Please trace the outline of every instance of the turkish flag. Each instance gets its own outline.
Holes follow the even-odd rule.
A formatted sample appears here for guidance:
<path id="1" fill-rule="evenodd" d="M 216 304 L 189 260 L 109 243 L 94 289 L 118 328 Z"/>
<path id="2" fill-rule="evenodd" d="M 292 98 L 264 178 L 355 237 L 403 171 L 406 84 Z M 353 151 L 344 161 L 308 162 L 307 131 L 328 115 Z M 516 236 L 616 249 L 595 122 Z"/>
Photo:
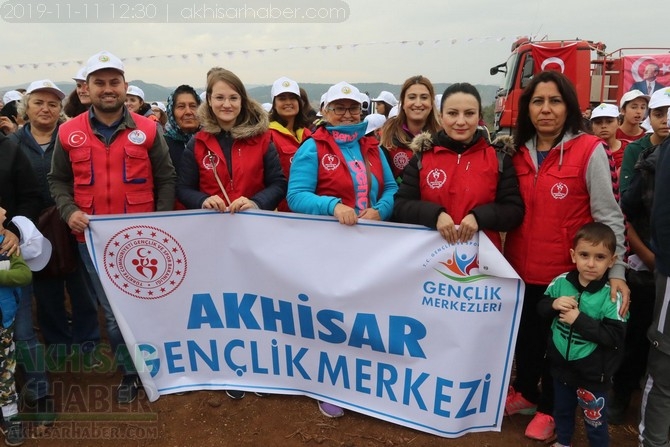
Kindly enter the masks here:
<path id="1" fill-rule="evenodd" d="M 576 85 L 577 81 L 577 72 L 576 68 L 577 62 L 577 43 L 567 45 L 558 47 L 551 47 L 539 45 L 532 45 L 531 52 L 534 62 L 534 72 L 538 72 L 548 70 L 558 71 L 564 74 Z"/>
<path id="2" fill-rule="evenodd" d="M 637 88 L 644 91 L 642 93 L 650 93 L 645 89 L 640 87 L 641 83 L 646 82 L 645 75 L 645 71 L 648 71 L 647 67 L 651 64 L 650 70 L 656 73 L 654 91 L 664 87 L 670 86 L 670 54 L 630 55 L 623 56 L 624 76 L 624 87 L 623 92 L 628 91 L 632 88 Z"/>

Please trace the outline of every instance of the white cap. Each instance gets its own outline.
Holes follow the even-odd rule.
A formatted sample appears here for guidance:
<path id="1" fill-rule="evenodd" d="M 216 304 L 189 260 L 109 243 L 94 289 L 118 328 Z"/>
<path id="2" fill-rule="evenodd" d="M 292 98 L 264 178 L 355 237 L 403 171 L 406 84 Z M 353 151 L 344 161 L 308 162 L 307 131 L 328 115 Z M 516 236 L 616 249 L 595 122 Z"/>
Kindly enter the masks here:
<path id="1" fill-rule="evenodd" d="M 397 105 L 392 107 L 388 115 L 388 119 L 398 116 L 399 112 L 400 103 Z"/>
<path id="2" fill-rule="evenodd" d="M 120 59 L 107 51 L 102 51 L 89 58 L 85 66 L 86 68 L 86 76 L 90 75 L 96 71 L 104 69 L 114 69 L 121 72 L 123 75 L 124 71 L 124 64 Z"/>
<path id="3" fill-rule="evenodd" d="M 284 93 L 292 93 L 300 97 L 300 91 L 299 86 L 296 81 L 294 81 L 286 77 L 282 77 L 273 82 L 271 90 L 271 96 L 273 100 L 277 95 Z"/>
<path id="4" fill-rule="evenodd" d="M 349 99 L 361 104 L 362 100 L 362 96 L 360 92 L 357 88 L 350 84 L 343 81 L 330 87 L 325 95 L 326 95 L 325 102 L 326 105 L 336 100 L 345 99 Z"/>
<path id="5" fill-rule="evenodd" d="M 20 231 L 21 235 L 20 240 L 20 251 L 30 270 L 35 271 L 40 271 L 46 266 L 51 256 L 52 250 L 52 246 L 49 240 L 45 238 L 42 234 L 36 227 L 33 222 L 23 216 L 15 216 L 12 221 Z"/>
<path id="6" fill-rule="evenodd" d="M 129 85 L 126 94 L 129 95 L 137 96 L 142 99 L 143 102 L 145 98 L 145 97 L 144 93 L 142 89 L 136 86 Z"/>
<path id="7" fill-rule="evenodd" d="M 386 121 L 386 117 L 382 114 L 378 114 L 374 113 L 376 114 L 371 114 L 366 116 L 363 120 L 367 123 L 366 134 L 367 134 L 376 130 L 382 127 Z"/>
<path id="8" fill-rule="evenodd" d="M 165 104 L 164 103 L 159 101 L 154 101 L 156 102 L 152 102 L 151 105 L 152 107 L 156 107 L 158 108 L 165 113 L 167 113 L 167 109 Z"/>
<path id="9" fill-rule="evenodd" d="M 381 91 L 377 98 L 372 99 L 371 101 L 376 102 L 384 102 L 388 104 L 392 107 L 398 104 L 398 101 L 392 93 L 387 91 Z"/>
<path id="10" fill-rule="evenodd" d="M 76 81 L 86 81 L 87 74 L 86 67 L 87 66 L 85 66 L 80 67 L 80 68 L 72 79 Z"/>
<path id="11" fill-rule="evenodd" d="M 670 87 L 666 87 L 656 91 L 652 94 L 648 105 L 649 109 L 657 109 L 655 108 L 670 106 Z"/>
<path id="12" fill-rule="evenodd" d="M 603 117 L 617 118 L 620 114 L 619 110 L 617 106 L 612 104 L 601 103 L 596 107 L 592 110 L 591 119 L 592 120 Z"/>
<path id="13" fill-rule="evenodd" d="M 648 103 L 650 99 L 650 96 L 646 95 L 642 92 L 640 90 L 634 89 L 636 90 L 631 90 L 623 95 L 620 101 L 620 109 L 623 109 L 627 102 L 629 102 L 640 97 L 647 100 Z"/>
<path id="14" fill-rule="evenodd" d="M 441 107 L 443 94 L 436 94 L 435 97 L 435 104 L 438 111 L 441 112 Z"/>
<path id="15" fill-rule="evenodd" d="M 262 107 L 265 111 L 269 113 L 270 112 L 272 108 L 272 104 L 270 103 L 262 103 Z"/>
<path id="16" fill-rule="evenodd" d="M 361 92 L 360 94 L 361 100 L 361 105 L 364 112 L 365 112 L 369 111 L 370 107 L 370 97 L 365 93 Z"/>
<path id="17" fill-rule="evenodd" d="M 23 95 L 19 92 L 16 90 L 11 90 L 6 92 L 3 96 L 3 103 L 6 105 L 13 101 L 19 101 L 22 99 Z"/>
<path id="18" fill-rule="evenodd" d="M 56 95 L 60 100 L 64 99 L 65 95 L 52 81 L 46 79 L 32 82 L 28 87 L 26 91 L 29 94 L 38 91 L 47 91 L 52 93 Z"/>

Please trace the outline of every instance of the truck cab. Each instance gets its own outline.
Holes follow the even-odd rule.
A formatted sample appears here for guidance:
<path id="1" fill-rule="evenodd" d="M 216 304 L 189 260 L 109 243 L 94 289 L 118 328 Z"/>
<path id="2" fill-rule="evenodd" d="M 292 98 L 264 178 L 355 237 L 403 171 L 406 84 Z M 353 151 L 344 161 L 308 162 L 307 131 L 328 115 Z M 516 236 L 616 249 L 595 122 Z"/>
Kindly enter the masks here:
<path id="1" fill-rule="evenodd" d="M 623 48 L 610 53 L 605 52 L 606 45 L 601 42 L 577 39 L 571 40 L 548 40 L 534 41 L 525 37 L 519 39 L 512 44 L 511 53 L 507 61 L 491 68 L 491 75 L 505 73 L 504 81 L 496 93 L 494 123 L 494 131 L 496 135 L 510 135 L 516 123 L 519 97 L 535 73 L 547 69 L 562 71 L 575 85 L 581 110 L 603 102 L 618 105 L 619 98 L 637 82 L 642 80 L 645 66 L 652 63 L 659 67 L 659 84 L 670 86 L 670 52 L 668 48 Z"/>

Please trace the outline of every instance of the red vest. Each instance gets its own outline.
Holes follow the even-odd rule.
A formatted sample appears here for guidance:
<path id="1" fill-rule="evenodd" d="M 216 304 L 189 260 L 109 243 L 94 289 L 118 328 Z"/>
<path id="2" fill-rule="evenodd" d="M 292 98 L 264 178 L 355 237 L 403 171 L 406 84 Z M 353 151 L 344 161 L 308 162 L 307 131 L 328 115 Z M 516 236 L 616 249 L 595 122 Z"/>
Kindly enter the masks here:
<path id="1" fill-rule="evenodd" d="M 324 127 L 319 127 L 312 136 L 315 141 L 317 149 L 318 169 L 318 181 L 315 193 L 320 196 L 329 196 L 341 198 L 343 204 L 355 209 L 357 208 L 356 192 L 349 168 L 339 147 L 331 135 Z M 375 177 L 379 185 L 379 195 L 383 190 L 383 167 L 377 140 L 372 137 L 362 137 L 359 141 L 361 152 L 367 159 L 371 175 L 369 178 Z M 372 201 L 369 199 L 367 207 L 372 207 Z M 368 192 L 372 185 L 368 184 Z M 365 164 L 361 159 L 361 165 Z"/>
<path id="2" fill-rule="evenodd" d="M 250 198 L 257 193 L 265 188 L 264 179 L 264 157 L 270 143 L 270 135 L 269 130 L 260 135 L 249 138 L 234 140 L 231 153 L 232 169 L 232 177 L 229 173 L 227 163 L 222 150 L 214 134 L 200 130 L 195 136 L 194 156 L 199 168 L 199 190 L 211 196 L 215 194 L 225 200 L 212 169 L 214 164 L 219 178 L 231 201 L 243 196 Z"/>
<path id="3" fill-rule="evenodd" d="M 71 161 L 73 174 L 74 201 L 83 212 L 91 215 L 148 212 L 155 211 L 154 184 L 149 151 L 153 145 L 156 137 L 156 123 L 133 113 L 132 118 L 137 127 L 124 129 L 117 132 L 109 147 L 95 135 L 91 126 L 88 113 L 83 113 L 61 125 L 58 134 L 61 145 Z"/>
<path id="4" fill-rule="evenodd" d="M 288 181 L 290 173 L 290 169 L 294 156 L 298 149 L 301 143 L 311 135 L 311 132 L 306 128 L 303 129 L 302 140 L 298 141 L 296 137 L 290 133 L 286 133 L 271 127 L 270 129 L 272 142 L 273 142 L 276 148 L 283 171 Z M 277 209 L 281 211 L 289 212 L 290 210 L 285 199 L 283 199 L 278 206 Z"/>
<path id="5" fill-rule="evenodd" d="M 312 134 L 307 128 L 303 128 L 303 137 L 301 141 L 298 141 L 294 135 L 285 133 L 273 128 L 270 128 L 272 142 L 273 142 L 277 150 L 282 168 L 287 179 L 289 178 L 291 163 L 292 165 L 293 158 L 300 144 Z"/>
<path id="6" fill-rule="evenodd" d="M 412 150 L 408 148 L 404 147 L 395 147 L 386 150 L 389 154 L 391 162 L 390 165 L 394 178 L 402 178 L 403 173 L 404 169 L 407 165 L 414 154 Z"/>
<path id="7" fill-rule="evenodd" d="M 513 161 L 519 181 L 520 191 L 526 208 L 526 212 L 521 226 L 506 235 L 505 256 L 517 272 L 526 283 L 543 285 L 548 284 L 558 275 L 574 268 L 569 252 L 574 235 L 581 226 L 592 221 L 590 198 L 586 183 L 586 174 L 588 163 L 596 147 L 603 142 L 595 136 L 583 134 L 569 141 L 564 144 L 562 165 L 559 166 L 561 151 L 560 145 L 551 150 L 537 172 L 531 159 L 529 150 L 523 145 L 514 156 Z"/>
<path id="8" fill-rule="evenodd" d="M 496 150 L 487 143 L 482 137 L 478 142 L 461 154 L 440 146 L 434 146 L 432 150 L 421 153 L 421 168 L 419 172 L 421 199 L 439 204 L 444 207 L 456 225 L 476 206 L 495 202 L 499 175 L 499 165 Z M 500 233 L 496 231 L 484 230 L 500 251 L 502 249 Z"/>

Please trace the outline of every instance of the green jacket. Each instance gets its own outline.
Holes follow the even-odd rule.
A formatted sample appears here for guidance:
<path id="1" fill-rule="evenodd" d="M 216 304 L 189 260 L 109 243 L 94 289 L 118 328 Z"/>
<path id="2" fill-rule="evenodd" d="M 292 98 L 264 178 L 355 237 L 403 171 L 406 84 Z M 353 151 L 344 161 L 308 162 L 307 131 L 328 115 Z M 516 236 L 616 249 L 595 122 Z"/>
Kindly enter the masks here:
<path id="1" fill-rule="evenodd" d="M 547 355 L 550 360 L 552 375 L 559 380 L 572 386 L 583 386 L 593 390 L 610 388 L 612 376 L 620 363 L 623 352 L 627 316 L 623 318 L 619 316 L 619 310 L 622 304 L 622 298 L 619 294 L 616 303 L 610 300 L 610 288 L 606 274 L 600 281 L 593 281 L 586 287 L 580 286 L 577 270 L 557 276 L 548 287 L 544 298 L 538 304 L 538 311 L 542 316 L 553 318 Z M 558 317 L 559 312 L 552 308 L 553 300 L 562 296 L 574 296 L 578 303 L 580 314 L 572 325 L 559 322 Z"/>

